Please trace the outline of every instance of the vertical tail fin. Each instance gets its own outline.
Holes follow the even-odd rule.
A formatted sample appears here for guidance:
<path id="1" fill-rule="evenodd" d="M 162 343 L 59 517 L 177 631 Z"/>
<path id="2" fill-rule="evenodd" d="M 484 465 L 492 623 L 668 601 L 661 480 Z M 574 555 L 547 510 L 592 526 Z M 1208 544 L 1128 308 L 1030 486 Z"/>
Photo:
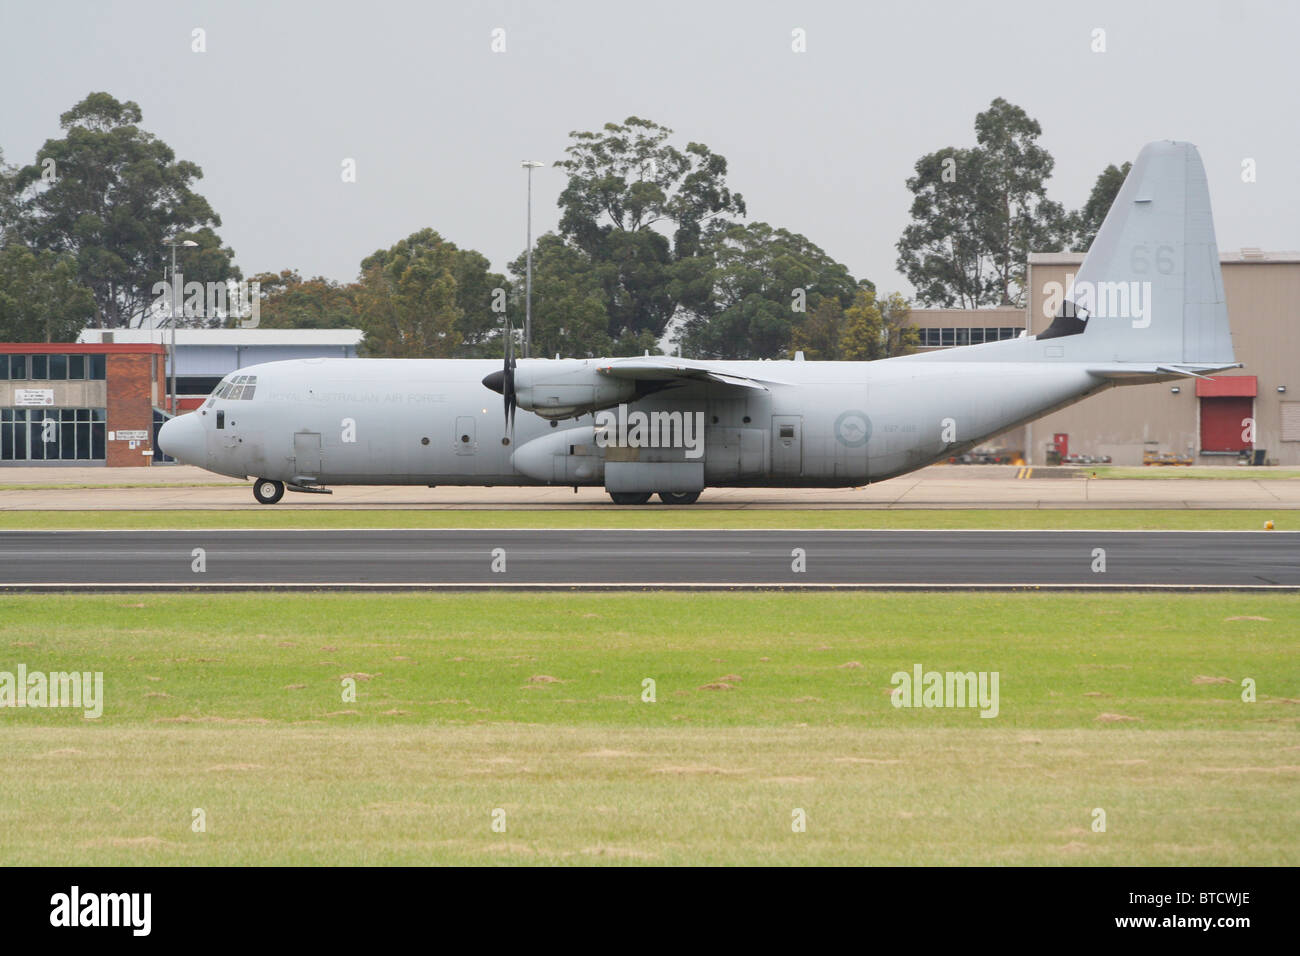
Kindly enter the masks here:
<path id="1" fill-rule="evenodd" d="M 1203 367 L 1224 367 L 1234 365 L 1233 352 L 1205 171 L 1196 147 L 1189 143 L 1162 141 L 1145 145 L 1126 178 L 1051 326 L 1038 339 L 1059 339 L 1071 361 L 1131 362 Z"/>

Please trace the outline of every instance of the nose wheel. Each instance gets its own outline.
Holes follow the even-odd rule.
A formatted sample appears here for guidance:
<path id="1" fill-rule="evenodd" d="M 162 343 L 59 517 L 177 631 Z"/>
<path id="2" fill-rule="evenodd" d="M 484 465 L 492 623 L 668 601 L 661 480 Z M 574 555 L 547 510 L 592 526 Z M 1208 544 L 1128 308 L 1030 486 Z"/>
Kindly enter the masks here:
<path id="1" fill-rule="evenodd" d="M 284 495 L 285 487 L 282 481 L 259 478 L 253 485 L 254 498 L 261 504 L 266 505 L 278 503 Z"/>

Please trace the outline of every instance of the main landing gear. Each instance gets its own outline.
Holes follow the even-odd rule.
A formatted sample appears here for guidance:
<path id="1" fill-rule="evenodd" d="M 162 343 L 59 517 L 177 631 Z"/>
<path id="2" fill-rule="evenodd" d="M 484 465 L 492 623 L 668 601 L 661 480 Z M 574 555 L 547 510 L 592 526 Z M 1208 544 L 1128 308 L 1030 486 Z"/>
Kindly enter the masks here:
<path id="1" fill-rule="evenodd" d="M 265 505 L 274 504 L 280 501 L 285 491 L 284 482 L 260 478 L 254 482 L 253 489 L 254 496 L 259 503 Z"/>
<path id="2" fill-rule="evenodd" d="M 648 503 L 653 493 L 609 492 L 612 502 L 618 505 L 642 505 Z M 700 496 L 700 492 L 675 493 L 659 492 L 659 497 L 664 504 L 675 505 L 687 505 L 695 503 Z"/>
<path id="3" fill-rule="evenodd" d="M 694 504 L 700 496 L 700 492 L 674 493 L 662 492 L 658 494 L 663 504 L 676 505 L 687 505 Z"/>

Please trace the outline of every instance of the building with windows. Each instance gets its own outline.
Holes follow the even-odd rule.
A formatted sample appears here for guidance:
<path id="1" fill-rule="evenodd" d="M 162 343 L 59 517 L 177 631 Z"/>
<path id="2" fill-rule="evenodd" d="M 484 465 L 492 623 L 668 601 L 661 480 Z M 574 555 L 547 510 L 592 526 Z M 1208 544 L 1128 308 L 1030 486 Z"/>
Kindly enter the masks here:
<path id="1" fill-rule="evenodd" d="M 197 408 L 227 374 L 251 365 L 282 360 L 328 357 L 356 358 L 364 333 L 358 329 L 178 329 L 175 333 L 175 403 L 163 402 L 165 408 L 186 411 Z M 158 345 L 167 351 L 166 372 L 170 396 L 172 332 L 168 329 L 88 329 L 81 332 L 80 343 Z"/>
<path id="2" fill-rule="evenodd" d="M 986 343 L 1017 337 L 1025 331 L 1024 309 L 1010 309 L 966 310 L 962 309 L 915 309 L 912 320 L 918 327 L 920 352 L 937 348 Z"/>
<path id="3" fill-rule="evenodd" d="M 0 465 L 150 465 L 157 431 L 165 419 L 163 374 L 164 351 L 161 345 L 138 344 L 0 343 Z"/>
<path id="4" fill-rule="evenodd" d="M 1245 367 L 1207 378 L 1111 389 L 990 441 L 993 448 L 1021 450 L 1028 464 L 1045 464 L 1052 453 L 1110 457 L 1116 465 L 1141 465 L 1147 456 L 1167 456 L 1203 464 L 1232 464 L 1241 459 L 1286 465 L 1300 465 L 1300 337 L 1292 333 L 1300 311 L 1300 253 L 1247 250 L 1221 253 L 1221 268 L 1236 360 Z M 1082 263 L 1083 253 L 1039 253 L 1030 256 L 1026 281 L 1029 292 L 1025 309 L 913 309 L 910 320 L 921 331 L 922 351 L 988 338 L 995 329 L 1001 339 L 1010 328 L 1036 335 L 1050 326 L 1058 299 L 1053 292 L 1068 285 Z"/>

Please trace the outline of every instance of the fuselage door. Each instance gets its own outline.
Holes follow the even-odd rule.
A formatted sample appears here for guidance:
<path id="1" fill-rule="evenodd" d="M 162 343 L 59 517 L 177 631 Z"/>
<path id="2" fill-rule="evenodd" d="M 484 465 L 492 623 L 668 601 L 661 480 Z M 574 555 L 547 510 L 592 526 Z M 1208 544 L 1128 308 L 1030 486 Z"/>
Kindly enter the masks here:
<path id="1" fill-rule="evenodd" d="M 461 416 L 456 419 L 455 432 L 453 438 L 454 450 L 457 455 L 474 455 L 477 451 L 476 428 L 476 419 L 472 416 Z"/>
<path id="2" fill-rule="evenodd" d="M 321 437 L 319 433 L 311 432 L 297 432 L 294 436 L 295 466 L 295 477 L 319 478 L 321 473 Z"/>
<path id="3" fill-rule="evenodd" d="M 802 420 L 801 416 L 772 416 L 772 475 L 776 477 L 797 477 L 802 475 L 802 451 L 801 432 Z"/>

